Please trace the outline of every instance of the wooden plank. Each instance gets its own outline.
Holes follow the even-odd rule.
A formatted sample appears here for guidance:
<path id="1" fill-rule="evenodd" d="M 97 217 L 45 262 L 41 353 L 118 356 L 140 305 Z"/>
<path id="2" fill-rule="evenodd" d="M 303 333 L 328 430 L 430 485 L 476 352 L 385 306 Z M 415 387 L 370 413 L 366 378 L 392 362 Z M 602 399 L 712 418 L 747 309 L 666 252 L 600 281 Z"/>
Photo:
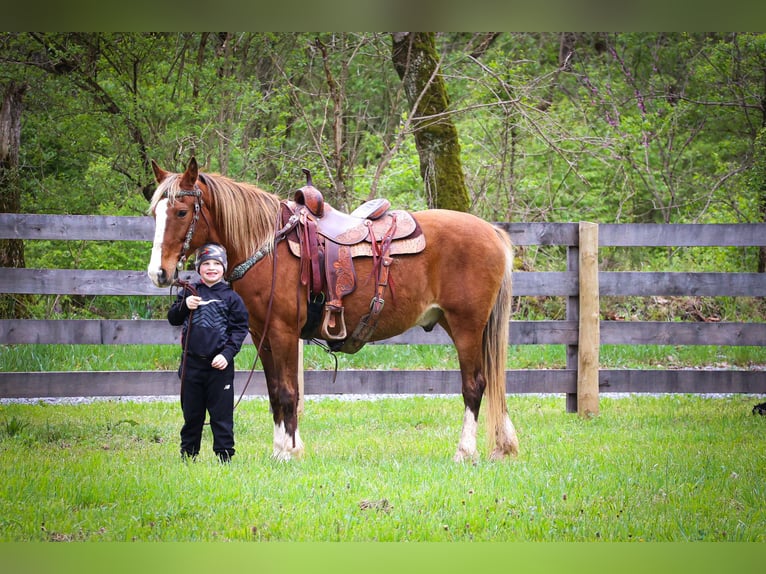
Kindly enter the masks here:
<path id="1" fill-rule="evenodd" d="M 164 320 L 12 320 L 0 320 L 0 344 L 12 345 L 19 344 L 115 344 L 119 345 L 134 344 L 178 344 L 180 337 L 180 327 L 174 327 Z"/>
<path id="2" fill-rule="evenodd" d="M 512 320 L 509 325 L 509 345 L 565 344 L 577 342 L 577 323 L 573 321 L 516 321 Z M 452 345 L 452 341 L 442 327 L 437 325 L 429 334 L 419 327 L 413 328 L 400 335 L 384 340 L 369 343 L 369 345 L 383 345 L 406 344 L 417 345 L 440 344 Z"/>
<path id="3" fill-rule="evenodd" d="M 305 371 L 306 394 L 461 394 L 459 370 L 433 371 L 420 370 L 382 371 L 342 370 L 338 372 L 334 383 L 332 371 Z M 576 390 L 576 372 L 569 370 L 549 370 L 506 370 L 506 389 L 508 394 L 541 393 L 563 393 Z"/>
<path id="4" fill-rule="evenodd" d="M 568 271 L 566 272 L 514 272 L 512 276 L 513 288 L 513 296 L 572 296 L 578 294 L 578 277 L 576 273 Z"/>
<path id="5" fill-rule="evenodd" d="M 177 395 L 180 387 L 176 371 L 127 371 L 123 372 L 68 372 L 0 373 L 0 398 L 84 397 L 101 396 L 150 396 Z M 602 370 L 599 375 L 600 392 L 635 393 L 732 393 L 766 394 L 766 371 L 692 370 Z M 340 371 L 334 384 L 332 371 L 306 371 L 306 395 L 329 394 L 460 394 L 460 379 L 458 371 Z M 576 372 L 572 370 L 525 370 L 507 372 L 507 393 L 512 394 L 541 393 L 571 393 L 576 391 Z M 266 392 L 265 381 L 261 371 L 255 371 L 246 392 L 248 396 L 264 396 Z M 249 371 L 236 371 L 235 391 L 238 397 L 250 375 Z"/>
<path id="6" fill-rule="evenodd" d="M 576 344 L 578 340 L 578 320 L 566 321 L 517 321 L 511 320 L 509 330 L 509 345 L 518 345 L 558 344 L 565 345 Z"/>
<path id="7" fill-rule="evenodd" d="M 600 272 L 599 277 L 601 296 L 654 296 L 658 295 L 671 296 L 748 296 L 753 297 L 766 296 L 766 274 L 752 273 L 703 273 L 681 272 Z"/>
<path id="8" fill-rule="evenodd" d="M 755 224 L 601 224 L 599 245 L 603 247 L 622 246 L 761 246 L 766 244 L 766 223 Z"/>
<path id="9" fill-rule="evenodd" d="M 507 231 L 514 245 L 524 246 L 533 245 L 564 245 L 566 246 L 578 244 L 578 224 L 574 223 L 547 223 L 543 222 L 535 223 L 526 222 L 520 223 L 496 222 L 493 224 Z"/>
<path id="10" fill-rule="evenodd" d="M 60 294 L 83 295 L 131 295 L 166 296 L 170 294 L 170 288 L 158 288 L 153 285 L 146 272 L 142 270 L 112 270 L 0 268 L 0 293 Z M 577 275 L 567 272 L 514 272 L 513 277 L 513 295 L 518 296 L 564 296 L 577 294 Z M 196 274 L 190 271 L 185 271 L 180 275 L 185 279 L 195 278 Z"/>
<path id="11" fill-rule="evenodd" d="M 115 216 L 29 214 L 16 214 L 0 213 L 0 239 L 65 240 L 153 241 L 154 221 L 150 216 L 137 217 Z M 577 245 L 577 223 L 548 223 L 544 222 L 530 223 L 518 223 L 496 222 L 495 224 L 509 233 L 515 245 Z"/>
<path id="12" fill-rule="evenodd" d="M 155 396 L 178 395 L 180 391 L 180 382 L 176 371 L 115 371 L 109 372 L 91 371 L 89 372 L 34 372 L 24 373 L 6 372 L 0 373 L 0 398 L 80 397 L 109 396 Z M 266 394 L 265 379 L 262 372 L 256 370 L 247 388 L 248 394 Z M 235 372 L 235 393 L 238 398 L 248 380 L 250 374 L 249 370 Z"/>
<path id="13" fill-rule="evenodd" d="M 577 382 L 577 412 L 582 418 L 599 415 L 599 379 L 599 297 L 598 246 L 599 229 L 597 224 L 586 222 L 580 222 L 579 269 L 580 286 L 579 303 L 580 315 L 579 326 Z"/>
<path id="14" fill-rule="evenodd" d="M 166 296 L 170 294 L 170 288 L 156 288 L 145 271 L 44 269 L 0 268 L 0 293 L 57 294 L 86 295 L 133 295 Z M 180 275 L 185 279 L 191 278 L 196 274 L 186 271 Z"/>
<path id="15" fill-rule="evenodd" d="M 702 370 L 601 370 L 599 377 L 600 392 L 635 393 L 682 393 L 687 394 L 710 393 L 735 393 L 762 394 L 766 393 L 766 371 Z"/>
<path id="16" fill-rule="evenodd" d="M 154 219 L 149 216 L 105 216 L 81 215 L 16 214 L 0 213 L 0 239 L 96 240 L 117 241 L 153 241 Z M 762 223 L 747 224 L 600 224 L 600 246 L 762 246 L 766 235 L 766 224 Z M 510 234 L 515 245 L 578 245 L 577 223 L 535 222 L 494 222 Z"/>
<path id="17" fill-rule="evenodd" d="M 1 213 L 0 218 L 0 239 L 69 240 L 139 241 L 153 241 L 154 219 L 148 216 L 139 217 L 117 216 L 69 215 L 17 214 Z"/>
<path id="18" fill-rule="evenodd" d="M 152 396 L 177 395 L 180 388 L 177 373 L 173 371 L 121 371 L 117 372 L 0 372 L 0 398 L 84 397 L 105 396 Z M 336 381 L 332 371 L 305 371 L 305 395 L 333 394 L 460 394 L 460 371 L 365 371 L 345 370 L 337 373 Z M 569 370 L 521 370 L 507 372 L 507 392 L 512 394 L 523 393 L 559 393 L 574 392 L 576 385 L 576 372 Z M 246 390 L 248 396 L 266 394 L 265 380 L 262 371 L 255 371 Z M 251 372 L 242 370 L 235 373 L 235 395 L 239 397 Z"/>
<path id="19" fill-rule="evenodd" d="M 10 345 L 27 344 L 54 344 L 163 345 L 178 344 L 180 337 L 180 327 L 175 327 L 163 320 L 37 320 L 8 319 L 0 321 L 0 344 Z M 511 321 L 509 345 L 568 344 L 577 341 L 577 323 L 572 321 Z M 368 344 L 373 345 L 388 345 L 411 344 L 415 345 L 452 344 L 451 339 L 440 326 L 436 326 L 430 334 L 418 326 L 398 336 Z M 249 334 L 245 340 L 245 344 L 253 344 Z"/>
<path id="20" fill-rule="evenodd" d="M 67 240 L 126 240 L 153 241 L 154 220 L 150 217 L 125 217 L 78 215 L 10 214 L 0 214 L 0 238 Z M 576 224 L 566 223 L 510 223 L 498 222 L 498 226 L 507 230 L 517 245 L 564 245 L 576 242 Z"/>
<path id="21" fill-rule="evenodd" d="M 8 320 L 0 320 L 0 344 L 7 345 L 30 344 L 101 344 L 102 336 L 101 320 L 79 320 L 75 321 L 63 320 L 28 320 L 10 319 Z"/>
<path id="22" fill-rule="evenodd" d="M 732 346 L 762 346 L 766 344 L 766 323 L 738 323 L 724 322 L 720 323 L 688 322 L 658 322 L 602 321 L 600 325 L 601 335 L 601 344 L 642 345 L 709 345 Z"/>

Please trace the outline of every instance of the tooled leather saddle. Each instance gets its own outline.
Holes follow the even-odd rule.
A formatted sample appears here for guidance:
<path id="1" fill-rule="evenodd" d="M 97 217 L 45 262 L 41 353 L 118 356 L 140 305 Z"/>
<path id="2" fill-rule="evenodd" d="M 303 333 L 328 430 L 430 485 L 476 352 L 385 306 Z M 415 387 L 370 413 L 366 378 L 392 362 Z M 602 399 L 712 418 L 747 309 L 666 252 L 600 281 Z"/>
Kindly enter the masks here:
<path id="1" fill-rule="evenodd" d="M 394 255 L 413 254 L 421 252 L 425 247 L 425 238 L 416 220 L 407 211 L 390 209 L 390 201 L 381 198 L 366 202 L 349 214 L 336 210 L 325 202 L 321 192 L 313 186 L 310 171 L 303 169 L 308 183 L 296 192 L 292 201 L 282 202 L 282 225 L 297 217 L 298 222 L 287 236 L 290 251 L 301 260 L 301 283 L 308 286 L 309 311 L 307 323 L 303 326 L 301 338 L 310 338 L 318 330 L 321 338 L 328 342 L 332 350 L 353 354 L 362 348 L 372 337 L 385 302 L 386 290 L 390 288 L 390 270 Z M 343 299 L 355 291 L 357 282 L 354 260 L 358 257 L 371 257 L 373 261 L 372 275 L 376 284 L 369 311 L 360 321 L 349 336 L 344 314 Z"/>

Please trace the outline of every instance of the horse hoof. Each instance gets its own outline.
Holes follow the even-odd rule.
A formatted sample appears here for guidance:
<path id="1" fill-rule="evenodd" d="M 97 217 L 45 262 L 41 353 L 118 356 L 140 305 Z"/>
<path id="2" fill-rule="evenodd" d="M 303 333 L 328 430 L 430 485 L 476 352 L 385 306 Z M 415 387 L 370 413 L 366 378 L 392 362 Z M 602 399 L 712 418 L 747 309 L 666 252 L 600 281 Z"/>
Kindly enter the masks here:
<path id="1" fill-rule="evenodd" d="M 503 449 L 496 447 L 490 455 L 490 460 L 494 461 L 498 460 L 502 460 L 507 457 L 508 458 L 516 458 L 518 455 L 518 445 L 511 445 Z"/>
<path id="2" fill-rule="evenodd" d="M 476 453 L 470 453 L 459 449 L 455 454 L 452 460 L 457 463 L 462 463 L 467 462 L 474 463 L 476 458 Z"/>
<path id="3" fill-rule="evenodd" d="M 291 461 L 295 459 L 302 459 L 304 452 L 304 448 L 288 449 L 284 449 L 275 447 L 272 453 L 272 458 L 277 461 L 282 462 L 287 462 Z"/>
<path id="4" fill-rule="evenodd" d="M 292 456 L 290 452 L 284 451 L 279 451 L 275 449 L 272 454 L 272 459 L 278 462 L 288 462 L 292 460 Z"/>

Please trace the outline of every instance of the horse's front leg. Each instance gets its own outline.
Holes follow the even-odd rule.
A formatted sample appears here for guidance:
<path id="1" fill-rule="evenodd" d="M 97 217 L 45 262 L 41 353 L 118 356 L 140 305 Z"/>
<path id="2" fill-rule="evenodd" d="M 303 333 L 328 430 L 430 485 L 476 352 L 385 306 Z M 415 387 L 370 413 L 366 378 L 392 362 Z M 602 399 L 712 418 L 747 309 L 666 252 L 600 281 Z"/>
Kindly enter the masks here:
<path id="1" fill-rule="evenodd" d="M 298 340 L 296 336 L 295 340 L 272 338 L 270 342 L 270 349 L 262 351 L 262 361 L 266 378 L 274 424 L 273 445 L 272 457 L 281 461 L 288 461 L 294 458 L 300 458 L 304 452 L 304 444 L 300 436 L 298 425 L 298 401 L 299 397 L 298 380 Z"/>

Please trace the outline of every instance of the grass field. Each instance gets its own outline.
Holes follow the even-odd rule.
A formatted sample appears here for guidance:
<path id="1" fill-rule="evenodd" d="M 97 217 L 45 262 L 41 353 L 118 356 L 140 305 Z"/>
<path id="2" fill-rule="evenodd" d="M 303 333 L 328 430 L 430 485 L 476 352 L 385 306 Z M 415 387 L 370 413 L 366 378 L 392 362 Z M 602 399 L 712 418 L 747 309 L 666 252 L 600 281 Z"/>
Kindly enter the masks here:
<path id="1" fill-rule="evenodd" d="M 564 412 L 563 396 L 509 396 L 508 403 L 522 443 L 517 460 L 491 464 L 484 456 L 475 465 L 452 463 L 462 412 L 460 397 L 415 397 L 367 401 L 309 400 L 300 425 L 308 449 L 305 459 L 285 464 L 270 459 L 272 427 L 267 403 L 261 399 L 244 400 L 235 413 L 238 453 L 230 465 L 220 465 L 213 456 L 208 428 L 197 463 L 181 463 L 177 452 L 181 416 L 178 402 L 97 401 L 78 405 L 0 404 L 0 541 L 249 541 L 766 541 L 766 452 L 763 447 L 766 418 L 751 415 L 754 397 L 741 396 L 714 398 L 687 395 L 602 397 L 600 415 L 588 421 Z"/>

